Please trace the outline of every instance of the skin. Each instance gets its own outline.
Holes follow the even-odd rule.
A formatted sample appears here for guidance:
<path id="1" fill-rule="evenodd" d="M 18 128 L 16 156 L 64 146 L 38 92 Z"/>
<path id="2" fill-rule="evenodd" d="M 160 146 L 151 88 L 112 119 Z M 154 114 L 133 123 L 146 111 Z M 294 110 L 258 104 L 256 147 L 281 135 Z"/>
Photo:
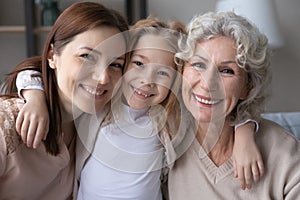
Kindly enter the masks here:
<path id="1" fill-rule="evenodd" d="M 195 118 L 200 122 L 211 122 L 213 114 L 219 118 L 229 115 L 236 105 L 239 99 L 244 99 L 247 95 L 247 77 L 246 72 L 237 65 L 235 61 L 236 51 L 234 41 L 226 37 L 220 37 L 202 42 L 197 45 L 194 55 L 184 67 L 183 76 L 186 81 L 183 82 L 183 96 L 184 102 Z M 219 112 L 212 112 L 215 110 Z"/>
<path id="2" fill-rule="evenodd" d="M 118 44 L 118 48 L 107 48 L 109 44 L 103 41 L 120 32 L 115 28 L 102 26 L 85 32 L 78 35 L 69 43 L 65 46 L 61 54 L 59 55 L 50 51 L 48 60 L 51 67 L 56 71 L 57 81 L 59 88 L 59 93 L 61 97 L 62 105 L 64 111 L 72 115 L 72 109 L 74 108 L 83 112 L 92 113 L 99 111 L 110 101 L 114 87 L 122 75 L 122 68 L 126 57 L 121 56 L 125 51 L 125 41 L 121 38 L 116 38 L 115 45 Z M 109 52 L 109 49 L 113 49 L 116 53 Z"/>
<path id="3" fill-rule="evenodd" d="M 248 91 L 247 85 L 248 79 L 247 73 L 237 65 L 235 60 L 237 52 L 234 40 L 227 37 L 222 36 L 199 42 L 196 46 L 194 55 L 184 67 L 183 74 L 183 99 L 186 106 L 198 123 L 198 129 L 196 137 L 198 141 L 206 150 L 208 155 L 218 167 L 232 157 L 234 168 L 234 177 L 239 178 L 242 189 L 250 189 L 253 181 L 256 182 L 264 173 L 264 165 L 259 151 L 253 138 L 253 123 L 248 123 L 240 127 L 235 132 L 229 122 L 229 116 L 237 104 L 239 100 L 243 100 L 247 97 Z M 206 137 L 206 135 L 215 135 L 215 137 Z M 215 133 L 220 133 L 217 137 Z"/>
<path id="4" fill-rule="evenodd" d="M 167 45 L 160 36 L 146 35 L 141 37 L 136 47 L 136 50 L 134 51 L 122 84 L 122 90 L 125 98 L 129 106 L 135 109 L 145 109 L 151 106 L 156 105 L 160 103 L 166 98 L 169 93 L 169 90 L 175 77 L 175 69 L 174 56 L 173 52 L 167 50 Z"/>
<path id="5" fill-rule="evenodd" d="M 210 124 L 218 124 L 215 122 L 220 122 L 225 116 L 225 122 L 221 128 L 222 132 L 215 145 L 209 153 L 209 155 L 216 165 L 219 166 L 227 160 L 228 160 L 232 153 L 234 136 L 233 127 L 226 123 L 228 117 L 237 104 L 238 100 L 246 98 L 248 90 L 247 89 L 247 73 L 237 65 L 235 61 L 236 51 L 235 44 L 232 39 L 225 37 L 218 37 L 198 43 L 193 56 L 184 67 L 183 76 L 183 99 L 186 106 L 199 124 L 197 136 L 198 141 L 202 144 L 205 138 L 206 133 Z"/>
<path id="6" fill-rule="evenodd" d="M 195 118 L 201 121 L 202 127 L 200 128 L 205 128 L 205 122 L 209 123 L 212 118 L 220 120 L 224 117 L 225 113 L 229 113 L 237 99 L 236 95 L 232 96 L 228 101 L 227 112 L 224 107 L 226 101 L 222 84 L 223 80 L 235 80 L 239 74 L 235 72 L 235 76 L 230 75 L 231 71 L 231 67 L 236 67 L 234 62 L 225 62 L 235 60 L 235 47 L 231 40 L 223 43 L 224 45 L 217 44 L 224 41 L 219 39 L 212 45 L 204 45 L 203 48 L 197 47 L 197 51 L 195 55 L 201 55 L 190 60 L 185 67 L 184 75 L 189 82 L 183 82 L 183 87 L 186 87 L 184 97 L 187 102 L 188 107 L 192 112 Z M 168 76 L 161 76 L 175 68 L 172 50 L 168 50 L 168 45 L 160 38 L 156 36 L 147 35 L 142 37 L 137 46 L 130 63 L 124 80 L 123 89 L 125 95 L 126 91 L 130 91 L 126 97 L 126 99 L 131 107 L 138 109 L 145 109 L 152 105 L 156 105 L 164 99 L 168 93 L 171 86 L 172 82 Z M 263 175 L 264 169 L 263 163 L 259 152 L 253 140 L 253 134 L 254 124 L 248 123 L 246 125 L 240 126 L 234 136 L 236 141 L 234 145 L 233 155 L 231 148 L 233 141 L 232 127 L 226 127 L 224 133 L 209 155 L 213 159 L 215 163 L 223 163 L 232 153 L 232 157 L 235 167 L 235 176 L 241 180 L 241 189 L 251 188 L 252 176 L 255 182 Z M 34 125 L 41 127 L 44 123 L 34 123 L 44 119 L 38 116 L 33 119 L 23 121 L 30 122 L 31 131 L 29 131 L 27 139 L 33 142 L 34 135 L 35 129 Z M 29 108 L 29 114 L 32 109 L 30 103 L 39 91 L 44 98 L 43 92 L 36 90 L 30 90 L 35 93 L 24 98 L 29 100 L 25 107 Z M 34 147 L 37 147 L 46 128 L 38 128 L 40 134 L 37 132 L 34 142 Z M 218 58 L 222 58 L 222 55 L 217 54 L 223 51 L 228 53 L 224 64 L 223 60 L 218 66 Z M 195 101 L 193 90 L 200 91 L 199 97 L 208 101 Z M 145 93 L 149 91 L 156 90 L 155 96 L 145 98 Z M 199 131 L 197 137 L 200 143 L 204 140 L 205 134 Z M 142 92 L 135 93 L 131 86 L 137 84 L 136 88 L 141 88 Z M 206 71 L 202 69 L 203 63 L 213 67 Z M 219 102 L 217 106 L 207 104 L 212 99 Z M 212 116 L 208 109 L 219 111 Z M 39 97 L 38 102 L 31 104 L 35 107 L 41 102 Z M 109 49 L 116 50 L 112 48 L 106 48 L 105 53 Z M 107 55 L 117 55 L 111 52 Z M 241 99 L 243 99 L 244 92 L 242 92 Z M 37 116 L 34 114 L 28 116 L 31 117 Z M 223 144 L 228 144 L 224 149 Z M 228 90 L 231 91 L 232 87 L 231 85 Z M 113 80 L 120 79 L 118 76 Z M 231 48 L 227 49 L 228 44 Z M 84 57 L 89 58 L 86 54 Z M 193 84 L 193 88 L 189 87 Z M 123 58 L 120 58 L 121 63 Z M 217 72 L 220 71 L 220 76 Z M 116 81 L 113 81 L 113 86 Z M 112 44 L 110 40 L 109 44 Z M 105 47 L 105 45 L 100 46 Z"/>
<path id="7" fill-rule="evenodd" d="M 102 26 L 82 33 L 74 37 L 72 41 L 64 46 L 60 54 L 54 53 L 52 48 L 48 54 L 48 60 L 50 67 L 54 69 L 56 73 L 59 93 L 61 101 L 62 115 L 65 123 L 72 122 L 75 111 L 79 114 L 83 112 L 92 113 L 99 111 L 110 101 L 113 91 L 122 74 L 122 68 L 124 64 L 125 41 L 122 36 L 107 40 L 110 37 L 119 33 L 119 29 Z M 17 130 L 21 133 L 22 139 L 29 147 L 37 148 L 43 138 L 45 139 L 48 131 L 49 117 L 44 113 L 48 113 L 46 105 L 36 104 L 36 101 L 45 102 L 40 100 L 45 98 L 43 92 L 38 90 L 24 90 L 23 95 L 28 100 L 21 111 L 17 120 L 16 126 Z M 34 113 L 36 106 L 40 108 Z M 73 131 L 68 127 L 66 131 Z M 119 48 L 110 48 L 114 46 Z"/>

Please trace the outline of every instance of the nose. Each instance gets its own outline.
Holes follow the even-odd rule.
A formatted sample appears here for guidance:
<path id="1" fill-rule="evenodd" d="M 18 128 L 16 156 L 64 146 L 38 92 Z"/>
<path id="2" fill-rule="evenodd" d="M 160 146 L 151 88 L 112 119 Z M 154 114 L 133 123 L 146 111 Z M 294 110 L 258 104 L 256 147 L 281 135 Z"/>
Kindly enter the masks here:
<path id="1" fill-rule="evenodd" d="M 104 67 L 97 67 L 94 71 L 92 77 L 95 80 L 100 84 L 104 85 L 105 84 L 109 83 L 110 81 L 110 77 L 109 73 L 108 68 Z"/>
<path id="2" fill-rule="evenodd" d="M 155 72 L 150 70 L 146 70 L 143 74 L 141 74 L 142 76 L 140 81 L 142 83 L 140 84 L 147 85 L 150 87 L 154 87 L 155 85 L 155 74 L 154 74 Z"/>
<path id="3" fill-rule="evenodd" d="M 220 77 L 218 70 L 217 71 L 216 67 L 211 67 L 202 73 L 201 74 L 201 84 L 202 88 L 206 90 L 207 91 L 216 91 L 218 88 L 221 80 Z"/>

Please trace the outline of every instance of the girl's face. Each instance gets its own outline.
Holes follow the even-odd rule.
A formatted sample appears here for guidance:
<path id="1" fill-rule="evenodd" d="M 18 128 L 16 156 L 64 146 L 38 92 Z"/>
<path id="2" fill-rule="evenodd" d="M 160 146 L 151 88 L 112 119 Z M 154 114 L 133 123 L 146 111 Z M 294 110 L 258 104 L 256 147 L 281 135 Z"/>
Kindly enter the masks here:
<path id="1" fill-rule="evenodd" d="M 234 41 L 230 38 L 226 37 L 219 37 L 201 42 L 197 44 L 194 54 L 187 64 L 184 65 L 183 76 L 182 94 L 184 102 L 187 108 L 198 122 L 209 122 L 216 119 L 223 119 L 229 115 L 236 106 L 239 100 L 242 100 L 246 98 L 248 92 L 247 85 L 247 73 L 241 68 L 237 64 L 235 60 L 236 56 L 236 50 Z"/>
<path id="2" fill-rule="evenodd" d="M 124 39 L 116 28 L 102 26 L 84 32 L 74 37 L 73 40 L 64 47 L 59 55 L 52 51 L 49 52 L 49 57 L 48 61 L 51 68 L 53 68 L 56 72 L 59 94 L 63 107 L 67 112 L 72 113 L 73 108 L 79 109 L 84 112 L 91 113 L 98 112 L 110 101 L 114 87 L 122 75 L 122 70 L 125 58 L 123 54 L 126 52 Z"/>
<path id="3" fill-rule="evenodd" d="M 135 109 L 145 109 L 151 106 L 156 105 L 162 102 L 167 96 L 174 80 L 176 75 L 175 65 L 174 60 L 174 52 L 170 51 L 166 43 L 162 37 L 148 34 L 150 35 L 145 35 L 140 38 L 131 57 L 128 67 L 128 69 L 124 75 L 122 86 L 122 91 L 125 98 L 129 106 Z"/>

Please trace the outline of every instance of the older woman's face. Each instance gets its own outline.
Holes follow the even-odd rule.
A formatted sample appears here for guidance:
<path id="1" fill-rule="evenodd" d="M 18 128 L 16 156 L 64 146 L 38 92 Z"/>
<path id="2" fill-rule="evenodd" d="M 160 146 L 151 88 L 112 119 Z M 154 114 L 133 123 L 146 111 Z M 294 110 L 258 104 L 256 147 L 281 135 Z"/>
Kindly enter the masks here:
<path id="1" fill-rule="evenodd" d="M 182 90 L 184 102 L 187 108 L 198 122 L 209 122 L 212 120 L 224 119 L 224 117 L 228 116 L 235 107 L 239 99 L 244 99 L 247 95 L 247 73 L 237 65 L 235 60 L 236 54 L 236 50 L 234 41 L 227 37 L 218 37 L 201 42 L 197 44 L 194 54 L 187 64 L 184 66 L 183 75 L 183 90 Z"/>
<path id="2" fill-rule="evenodd" d="M 96 111 L 100 111 L 110 100 L 115 86 L 122 75 L 122 69 L 125 59 L 123 55 L 125 51 L 125 42 L 122 36 L 115 36 L 119 31 L 115 28 L 103 26 L 82 33 L 74 37 L 73 40 L 64 47 L 60 55 L 54 54 L 52 58 L 49 61 L 50 66 L 56 70 L 57 81 L 58 85 L 59 93 L 64 109 L 71 113 L 74 108 L 78 109 L 84 112 L 93 113 Z M 116 38 L 110 39 L 112 36 Z"/>

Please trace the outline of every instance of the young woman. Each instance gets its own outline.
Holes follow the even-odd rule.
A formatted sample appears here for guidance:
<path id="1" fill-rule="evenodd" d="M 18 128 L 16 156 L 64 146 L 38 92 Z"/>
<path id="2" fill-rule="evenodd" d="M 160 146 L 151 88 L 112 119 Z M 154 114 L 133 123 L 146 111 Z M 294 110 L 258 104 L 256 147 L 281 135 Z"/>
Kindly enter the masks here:
<path id="1" fill-rule="evenodd" d="M 105 7 L 100 4 L 84 2 L 75 4 L 66 9 L 59 17 L 48 35 L 42 57 L 34 57 L 26 60 L 18 65 L 16 71 L 9 76 L 6 83 L 6 87 L 8 94 L 0 97 L 0 199 L 68 199 L 72 198 L 73 185 L 74 181 L 76 130 L 74 124 L 73 108 L 80 113 L 85 112 L 89 113 L 96 109 L 99 113 L 103 108 L 110 101 L 114 86 L 121 77 L 125 58 L 123 54 L 126 50 L 126 38 L 121 32 L 128 29 L 126 21 L 116 12 Z M 17 72 L 23 68 L 39 70 L 42 75 L 47 107 L 47 113 L 49 113 L 49 130 L 43 144 L 35 149 L 29 148 L 22 141 L 16 130 L 16 119 L 24 103 L 22 99 L 14 98 L 12 92 Z M 107 54 L 98 48 L 99 44 L 112 36 L 116 36 L 118 43 L 113 53 Z M 100 61 L 105 62 L 110 66 L 106 69 L 103 65 L 99 65 Z M 95 60 L 89 60 L 89 55 L 94 55 Z M 94 90 L 101 91 L 94 95 Z M 38 99 L 44 103 L 45 99 Z"/>

